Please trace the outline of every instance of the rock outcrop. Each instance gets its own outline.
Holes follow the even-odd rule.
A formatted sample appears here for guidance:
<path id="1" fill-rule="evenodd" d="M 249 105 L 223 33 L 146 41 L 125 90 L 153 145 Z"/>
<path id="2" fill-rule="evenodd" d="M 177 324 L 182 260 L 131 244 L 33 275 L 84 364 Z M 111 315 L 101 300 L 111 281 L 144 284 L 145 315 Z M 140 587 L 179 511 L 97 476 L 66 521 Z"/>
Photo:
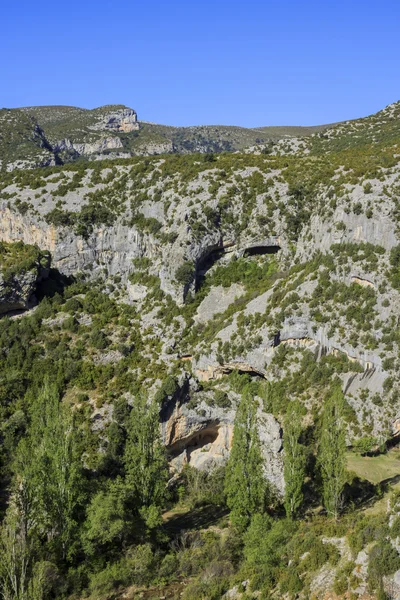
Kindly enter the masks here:
<path id="1" fill-rule="evenodd" d="M 57 143 L 53 150 L 57 153 L 68 152 L 76 153 L 78 156 L 84 155 L 84 156 L 102 152 L 109 150 L 122 149 L 123 145 L 119 137 L 103 137 L 95 141 L 83 143 L 74 142 L 69 139 L 64 139 Z"/>
<path id="2" fill-rule="evenodd" d="M 34 305 L 36 300 L 34 295 L 38 284 L 49 275 L 50 257 L 42 254 L 38 252 L 36 258 L 26 267 L 19 268 L 9 271 L 0 269 L 0 315 L 14 311 L 18 311 L 27 309 Z"/>
<path id="3" fill-rule="evenodd" d="M 103 120 L 104 126 L 107 129 L 126 133 L 139 130 L 140 126 L 137 120 L 137 114 L 133 109 L 127 108 L 116 110 L 105 115 Z"/>
<path id="4" fill-rule="evenodd" d="M 164 407 L 161 413 L 161 424 L 162 438 L 167 450 L 173 472 L 180 472 L 185 464 L 189 464 L 197 469 L 209 471 L 216 467 L 226 465 L 232 444 L 235 413 L 239 397 L 232 398 L 232 405 L 230 409 L 211 406 L 207 401 L 207 397 L 191 388 L 187 393 L 184 393 L 173 399 Z M 279 424 L 272 414 L 265 413 L 262 408 L 262 400 L 258 399 L 259 405 L 257 423 L 263 460 L 264 476 L 279 496 L 284 493 L 282 432 Z M 195 402 L 196 406 L 192 407 Z"/>
<path id="5" fill-rule="evenodd" d="M 6 279 L 6 281 L 0 273 L 0 314 L 2 314 L 17 310 L 22 310 L 29 307 L 29 302 L 35 290 L 37 281 L 37 273 L 33 271 L 29 271 Z"/>

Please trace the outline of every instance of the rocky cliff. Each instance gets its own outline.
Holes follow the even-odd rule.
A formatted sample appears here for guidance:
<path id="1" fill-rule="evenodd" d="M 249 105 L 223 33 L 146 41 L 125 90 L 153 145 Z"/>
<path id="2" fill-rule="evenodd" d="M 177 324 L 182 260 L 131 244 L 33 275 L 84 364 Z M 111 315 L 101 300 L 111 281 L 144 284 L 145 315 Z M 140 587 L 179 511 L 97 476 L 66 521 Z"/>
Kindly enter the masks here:
<path id="1" fill-rule="evenodd" d="M 3 240 L 0 244 L 0 314 L 8 313 L 12 311 L 24 310 L 34 305 L 36 300 L 34 296 L 37 286 L 42 280 L 48 276 L 50 264 L 50 255 L 39 250 L 38 246 L 31 246 L 22 244 L 21 242 L 7 243 Z"/>
<path id="2" fill-rule="evenodd" d="M 267 476 L 282 490 L 280 423 L 287 402 L 299 398 L 310 414 L 321 406 L 321 396 L 335 376 L 340 377 L 348 408 L 348 443 L 370 434 L 380 442 L 397 433 L 400 416 L 398 365 L 400 300 L 398 277 L 399 229 L 398 225 L 399 155 L 393 132 L 397 132 L 398 105 L 381 113 L 380 120 L 368 119 L 355 129 L 351 123 L 311 136 L 302 146 L 265 153 L 181 156 L 123 159 L 54 167 L 22 173 L 16 171 L 3 175 L 0 196 L 0 238 L 9 243 L 19 240 L 51 252 L 53 266 L 63 274 L 104 282 L 112 297 L 133 307 L 143 338 L 143 354 L 150 357 L 156 335 L 163 370 L 189 370 L 197 383 L 225 387 L 229 374 L 242 373 L 262 382 L 260 407 L 269 457 L 274 456 Z M 181 404 L 177 404 L 165 423 L 164 436 L 176 465 L 191 460 L 198 466 L 227 458 L 235 412 L 209 410 L 201 399 L 189 410 L 190 396 Z M 89 153 L 88 144 L 119 144 L 110 134 L 137 131 L 136 113 L 123 107 L 106 107 L 95 114 L 87 129 L 103 136 L 96 141 L 61 139 L 57 152 Z M 356 140 L 351 153 L 334 148 L 339 136 L 346 141 Z M 268 393 L 269 384 L 285 391 L 285 401 Z M 380 131 L 380 142 L 371 144 L 368 135 L 373 125 Z M 359 145 L 359 129 L 365 126 L 366 146 Z M 65 114 L 59 112 L 59 132 Z M 310 361 L 318 366 L 312 374 Z"/>

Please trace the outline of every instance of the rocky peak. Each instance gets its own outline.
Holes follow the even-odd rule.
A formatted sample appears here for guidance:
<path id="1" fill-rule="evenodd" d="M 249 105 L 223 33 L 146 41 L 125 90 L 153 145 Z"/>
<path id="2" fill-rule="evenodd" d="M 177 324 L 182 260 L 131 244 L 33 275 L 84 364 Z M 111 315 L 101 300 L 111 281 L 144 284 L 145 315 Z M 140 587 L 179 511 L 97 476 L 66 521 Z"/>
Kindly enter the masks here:
<path id="1" fill-rule="evenodd" d="M 96 124 L 91 127 L 91 129 L 100 130 L 104 129 L 107 130 L 111 130 L 115 132 L 121 132 L 128 133 L 139 129 L 139 124 L 137 120 L 137 115 L 136 111 L 128 107 L 118 107 L 108 106 L 101 109 L 102 112 Z"/>

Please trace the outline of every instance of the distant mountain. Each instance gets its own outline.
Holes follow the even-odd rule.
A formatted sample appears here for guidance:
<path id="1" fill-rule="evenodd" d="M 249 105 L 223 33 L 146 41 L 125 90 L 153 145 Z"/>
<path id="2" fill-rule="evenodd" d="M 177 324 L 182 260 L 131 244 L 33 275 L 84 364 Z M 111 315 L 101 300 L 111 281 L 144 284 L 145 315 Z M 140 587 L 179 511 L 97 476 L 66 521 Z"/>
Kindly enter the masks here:
<path id="1" fill-rule="evenodd" d="M 0 159 L 3 169 L 26 168 L 63 164 L 85 157 L 91 159 L 175 153 L 238 151 L 248 147 L 290 137 L 305 137 L 326 129 L 326 125 L 315 127 L 264 127 L 252 129 L 235 126 L 205 126 L 177 127 L 139 122 L 135 111 L 123 105 L 108 105 L 91 110 L 65 106 L 44 106 L 0 110 Z"/>

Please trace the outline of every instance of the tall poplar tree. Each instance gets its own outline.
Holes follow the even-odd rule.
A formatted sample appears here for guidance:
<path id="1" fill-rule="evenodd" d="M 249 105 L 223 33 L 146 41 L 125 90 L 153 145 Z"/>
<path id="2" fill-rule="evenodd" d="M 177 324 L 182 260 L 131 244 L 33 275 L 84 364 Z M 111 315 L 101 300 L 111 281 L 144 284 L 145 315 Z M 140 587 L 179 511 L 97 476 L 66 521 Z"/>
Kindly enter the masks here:
<path id="1" fill-rule="evenodd" d="M 72 547 L 72 541 L 77 529 L 77 516 L 83 500 L 82 466 L 77 441 L 73 415 L 70 409 L 61 403 L 56 387 L 46 383 L 33 404 L 31 411 L 31 422 L 28 442 L 32 455 L 31 461 L 20 472 L 34 483 L 38 515 L 41 526 L 46 532 L 48 540 L 64 560 Z"/>
<path id="2" fill-rule="evenodd" d="M 346 481 L 346 459 L 345 455 L 346 451 L 345 428 L 343 415 L 344 409 L 344 399 L 343 394 L 339 386 L 336 386 L 331 394 L 326 401 L 323 414 L 322 428 L 318 454 L 318 461 L 321 472 L 323 487 L 323 500 L 327 513 L 337 519 L 342 506 L 343 492 L 344 485 Z"/>
<path id="3" fill-rule="evenodd" d="M 12 493 L 0 536 L 0 589 L 3 598 L 11 600 L 41 600 L 45 564 L 41 558 L 48 560 L 49 556 L 64 560 L 73 549 L 77 533 L 77 517 L 83 501 L 82 490 L 81 459 L 77 448 L 72 413 L 60 403 L 57 388 L 46 383 L 33 401 L 30 412 L 30 424 L 27 436 L 21 440 L 17 448 L 13 468 L 15 473 L 12 485 Z M 42 557 L 43 539 L 47 539 L 46 551 Z"/>
<path id="4" fill-rule="evenodd" d="M 261 451 L 256 420 L 257 406 L 255 399 L 249 394 L 245 393 L 242 398 L 237 411 L 234 425 L 233 442 L 226 473 L 225 490 L 232 523 L 241 530 L 245 529 L 249 523 L 252 515 L 264 510 L 266 490 L 266 483 L 263 475 Z"/>
<path id="5" fill-rule="evenodd" d="M 165 498 L 166 486 L 168 479 L 168 464 L 164 446 L 161 439 L 159 420 L 159 406 L 155 400 L 149 404 L 145 395 L 137 397 L 130 415 L 124 458 L 127 488 L 133 504 L 145 517 L 148 525 L 152 526 L 157 524 L 161 508 Z"/>
<path id="6" fill-rule="evenodd" d="M 302 504 L 303 498 L 303 487 L 305 472 L 305 464 L 306 460 L 304 447 L 300 442 L 300 437 L 302 430 L 300 408 L 299 404 L 292 403 L 289 408 L 284 421 L 284 468 L 285 490 L 285 507 L 286 513 L 289 518 L 294 518 Z"/>

